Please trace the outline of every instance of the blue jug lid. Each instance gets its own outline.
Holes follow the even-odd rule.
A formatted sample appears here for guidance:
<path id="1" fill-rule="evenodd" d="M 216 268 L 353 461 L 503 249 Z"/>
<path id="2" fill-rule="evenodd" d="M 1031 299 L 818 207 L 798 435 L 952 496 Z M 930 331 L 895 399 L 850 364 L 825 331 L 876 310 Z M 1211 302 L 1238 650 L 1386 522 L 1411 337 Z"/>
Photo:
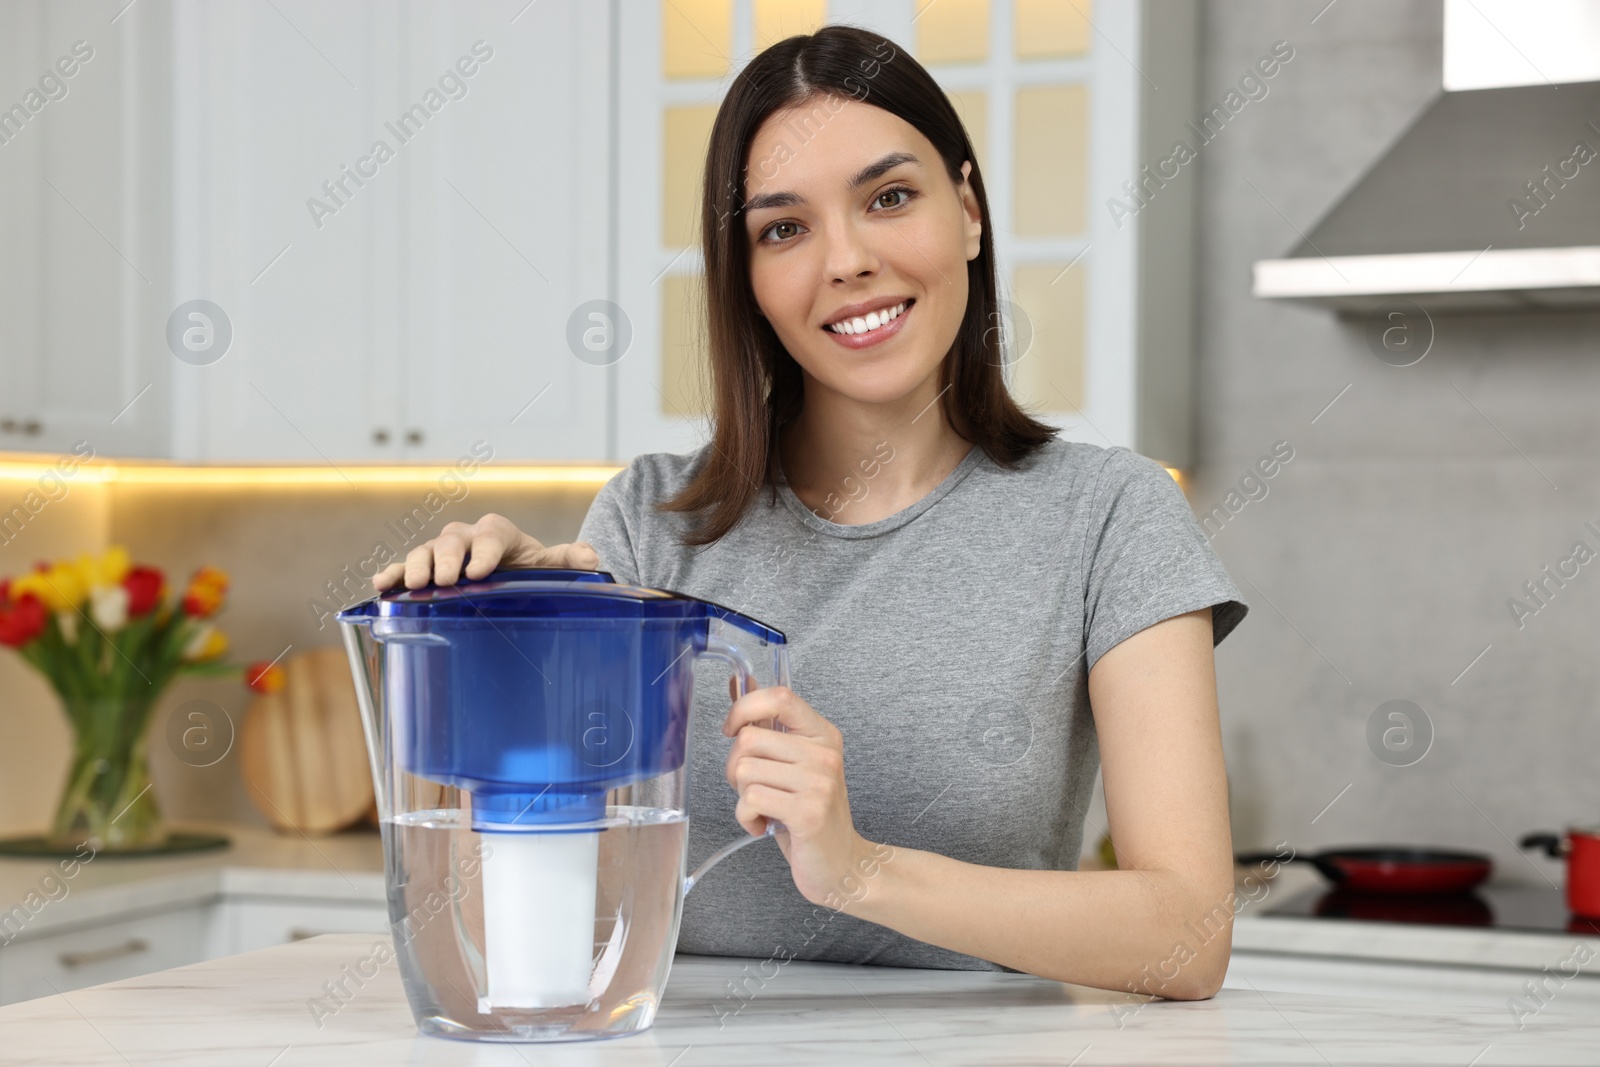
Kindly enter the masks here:
<path id="1" fill-rule="evenodd" d="M 555 568 L 526 568 L 495 572 L 483 579 L 465 581 L 449 586 L 431 585 L 418 589 L 394 588 L 336 614 L 340 622 L 357 623 L 375 618 L 449 619 L 544 618 L 718 618 L 777 645 L 787 643 L 784 633 L 732 609 L 675 591 L 617 583 L 610 572 Z"/>

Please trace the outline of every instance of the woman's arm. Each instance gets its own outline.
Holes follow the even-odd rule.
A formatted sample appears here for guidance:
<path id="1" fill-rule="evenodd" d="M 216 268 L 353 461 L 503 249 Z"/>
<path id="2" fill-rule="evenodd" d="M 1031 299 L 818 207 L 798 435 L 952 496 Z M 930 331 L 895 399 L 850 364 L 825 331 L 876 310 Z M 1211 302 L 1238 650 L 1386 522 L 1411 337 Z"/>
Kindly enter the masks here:
<path id="1" fill-rule="evenodd" d="M 1107 809 L 1120 870 L 1085 872 L 1039 871 L 985 867 L 899 846 L 864 878 L 843 911 L 926 942 L 1044 977 L 1092 986 L 1185 999 L 1208 998 L 1219 989 L 1230 958 L 1234 897 L 1226 783 L 1215 684 L 1211 609 L 1201 609 L 1154 625 L 1120 642 L 1096 661 L 1088 685 L 1100 746 Z"/>

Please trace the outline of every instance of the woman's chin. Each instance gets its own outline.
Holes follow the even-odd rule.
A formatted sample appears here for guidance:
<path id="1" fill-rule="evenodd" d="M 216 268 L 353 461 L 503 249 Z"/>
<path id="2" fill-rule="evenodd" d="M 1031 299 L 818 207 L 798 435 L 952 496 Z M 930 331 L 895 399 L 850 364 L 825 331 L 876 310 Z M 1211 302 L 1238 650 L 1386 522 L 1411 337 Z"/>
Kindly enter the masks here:
<path id="1" fill-rule="evenodd" d="M 842 397 L 859 404 L 874 405 L 893 405 L 905 402 L 919 395 L 930 385 L 937 391 L 937 365 L 927 369 L 898 366 L 834 368 L 834 372 L 822 381 L 823 386 Z"/>

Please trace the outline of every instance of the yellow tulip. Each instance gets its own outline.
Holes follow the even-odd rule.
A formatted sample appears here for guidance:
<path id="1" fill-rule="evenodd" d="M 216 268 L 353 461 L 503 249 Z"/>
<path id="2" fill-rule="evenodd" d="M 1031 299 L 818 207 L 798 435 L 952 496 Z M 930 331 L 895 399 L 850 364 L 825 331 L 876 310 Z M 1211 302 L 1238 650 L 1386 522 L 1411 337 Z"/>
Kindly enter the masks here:
<path id="1" fill-rule="evenodd" d="M 200 659 L 213 659 L 225 653 L 229 647 L 229 640 L 222 631 L 213 629 L 201 651 Z"/>
<path id="2" fill-rule="evenodd" d="M 63 602 L 58 610 L 72 610 L 84 603 L 87 597 L 87 584 L 81 571 L 74 565 L 63 562 L 52 565 L 46 577 L 54 586 Z"/>
<path id="3" fill-rule="evenodd" d="M 35 594 L 45 606 L 56 612 L 69 612 L 75 610 L 87 597 L 87 585 L 77 565 L 65 562 L 59 562 L 49 566 L 47 570 L 29 572 L 13 581 L 11 585 L 11 597 L 16 600 L 29 593 Z"/>
<path id="4" fill-rule="evenodd" d="M 77 558 L 77 565 L 90 589 L 100 589 L 118 586 L 131 569 L 131 560 L 127 551 L 121 546 L 113 546 L 97 558 L 84 553 Z"/>
<path id="5" fill-rule="evenodd" d="M 229 644 L 225 634 L 208 624 L 199 628 L 190 639 L 183 652 L 183 657 L 188 660 L 197 661 L 213 659 L 227 651 Z"/>

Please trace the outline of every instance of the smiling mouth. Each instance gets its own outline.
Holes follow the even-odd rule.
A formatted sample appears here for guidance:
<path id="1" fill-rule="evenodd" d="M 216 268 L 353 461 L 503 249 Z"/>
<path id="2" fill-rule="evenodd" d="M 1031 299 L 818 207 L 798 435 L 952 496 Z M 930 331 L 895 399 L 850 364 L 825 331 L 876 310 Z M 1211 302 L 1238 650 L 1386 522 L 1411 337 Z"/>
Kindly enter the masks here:
<path id="1" fill-rule="evenodd" d="M 882 310 L 871 312 L 866 315 L 825 325 L 823 329 L 832 333 L 848 336 L 868 334 L 885 327 L 895 320 L 916 302 L 912 299 Z"/>

